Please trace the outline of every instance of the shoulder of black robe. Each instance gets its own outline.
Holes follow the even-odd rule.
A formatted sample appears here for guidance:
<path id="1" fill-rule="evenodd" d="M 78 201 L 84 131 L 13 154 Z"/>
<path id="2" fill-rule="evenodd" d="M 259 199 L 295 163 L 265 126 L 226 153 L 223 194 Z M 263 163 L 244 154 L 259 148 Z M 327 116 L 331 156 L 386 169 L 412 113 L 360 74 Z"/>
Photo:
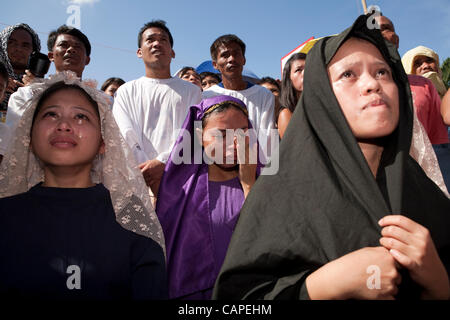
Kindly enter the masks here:
<path id="1" fill-rule="evenodd" d="M 351 27 L 337 36 L 324 38 L 317 43 L 308 54 L 305 72 L 304 91 L 280 146 L 279 172 L 271 176 L 261 176 L 253 187 L 243 207 L 213 293 L 213 299 L 309 299 L 304 280 L 309 274 L 323 265 L 346 254 L 364 247 L 377 246 L 382 233 L 377 221 L 387 214 L 404 214 L 428 228 L 441 257 L 449 271 L 450 217 L 450 202 L 426 175 L 417 163 L 408 155 L 412 136 L 413 106 L 409 86 L 398 52 L 391 44 L 384 41 L 378 29 L 367 29 L 367 16 L 360 16 Z M 358 37 L 374 43 L 392 69 L 394 78 L 399 90 L 400 119 L 397 129 L 389 136 L 384 139 L 385 146 L 378 174 L 379 179 L 375 180 L 338 104 L 328 78 L 327 65 L 339 48 L 350 37 Z M 399 297 L 418 297 L 420 288 L 404 275 Z"/>

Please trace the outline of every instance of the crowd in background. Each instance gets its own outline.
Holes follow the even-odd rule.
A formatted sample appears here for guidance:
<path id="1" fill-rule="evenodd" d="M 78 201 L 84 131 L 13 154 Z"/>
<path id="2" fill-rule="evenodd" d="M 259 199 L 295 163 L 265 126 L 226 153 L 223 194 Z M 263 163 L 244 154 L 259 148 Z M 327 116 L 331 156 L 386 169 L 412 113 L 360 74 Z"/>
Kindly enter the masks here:
<path id="1" fill-rule="evenodd" d="M 144 73 L 140 78 L 126 82 L 117 76 L 106 79 L 99 90 L 83 79 L 83 71 L 89 65 L 92 47 L 87 36 L 78 29 L 64 25 L 51 32 L 47 40 L 48 58 L 57 72 L 46 77 L 32 72 L 30 56 L 42 50 L 39 36 L 25 22 L 10 26 L 1 31 L 0 70 L 0 273 L 0 295 L 7 297 L 35 297 L 57 299 L 366 299 L 418 298 L 429 299 L 449 299 L 450 187 L 450 92 L 443 81 L 437 52 L 419 45 L 399 57 L 399 37 L 391 20 L 381 14 L 373 30 L 367 28 L 367 16 L 360 16 L 352 26 L 336 36 L 322 38 L 309 52 L 294 52 L 285 64 L 281 81 L 267 76 L 251 82 L 243 76 L 247 46 L 236 34 L 221 35 L 209 46 L 214 72 L 198 72 L 188 65 L 171 76 L 174 38 L 163 20 L 149 21 L 138 32 L 137 57 L 143 61 Z M 366 283 L 368 265 L 381 268 L 381 290 L 372 291 Z M 280 163 L 275 173 L 266 174 L 275 163 Z"/>

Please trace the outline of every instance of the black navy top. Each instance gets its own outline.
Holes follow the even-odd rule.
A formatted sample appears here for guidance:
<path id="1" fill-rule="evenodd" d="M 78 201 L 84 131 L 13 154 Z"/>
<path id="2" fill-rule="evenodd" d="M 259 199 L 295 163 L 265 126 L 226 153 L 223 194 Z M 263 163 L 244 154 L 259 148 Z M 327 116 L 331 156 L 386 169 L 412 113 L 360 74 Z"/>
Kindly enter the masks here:
<path id="1" fill-rule="evenodd" d="M 38 184 L 25 193 L 0 199 L 0 295 L 5 298 L 72 299 L 98 299 L 102 300 L 117 299 L 167 299 L 167 283 L 164 253 L 161 247 L 153 240 L 124 229 L 116 222 L 109 191 L 101 184 L 87 188 L 60 188 L 44 187 Z"/>

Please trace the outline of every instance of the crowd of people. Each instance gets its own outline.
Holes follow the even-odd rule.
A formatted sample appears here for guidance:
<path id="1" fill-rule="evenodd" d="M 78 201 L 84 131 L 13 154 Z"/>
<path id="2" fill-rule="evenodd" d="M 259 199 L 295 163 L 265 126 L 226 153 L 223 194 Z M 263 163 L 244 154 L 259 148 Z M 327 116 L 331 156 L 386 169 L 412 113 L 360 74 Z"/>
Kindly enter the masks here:
<path id="1" fill-rule="evenodd" d="M 255 83 L 243 78 L 246 44 L 235 34 L 220 35 L 210 46 L 211 61 L 217 72 L 199 72 L 189 65 L 171 75 L 174 39 L 164 20 L 149 21 L 138 31 L 137 56 L 143 63 L 145 72 L 140 78 L 127 82 L 117 76 L 105 80 L 99 91 L 94 83 L 83 80 L 83 71 L 89 63 L 92 47 L 86 34 L 65 24 L 50 33 L 47 41 L 48 57 L 57 72 L 43 79 L 31 73 L 28 63 L 31 53 L 41 51 L 39 36 L 25 23 L 7 27 L 0 34 L 0 98 L 1 102 L 0 152 L 0 296 L 7 298 L 72 299 L 172 299 L 195 300 L 224 299 L 450 299 L 450 194 L 450 150 L 449 146 L 450 94 L 442 78 L 438 53 L 421 45 L 399 57 L 399 39 L 391 20 L 381 14 L 376 19 L 377 28 L 368 28 L 369 15 L 362 15 L 347 29 L 337 35 L 320 39 L 310 51 L 293 53 L 284 66 L 281 81 L 265 76 Z M 368 284 L 369 268 L 379 270 L 377 290 Z"/>

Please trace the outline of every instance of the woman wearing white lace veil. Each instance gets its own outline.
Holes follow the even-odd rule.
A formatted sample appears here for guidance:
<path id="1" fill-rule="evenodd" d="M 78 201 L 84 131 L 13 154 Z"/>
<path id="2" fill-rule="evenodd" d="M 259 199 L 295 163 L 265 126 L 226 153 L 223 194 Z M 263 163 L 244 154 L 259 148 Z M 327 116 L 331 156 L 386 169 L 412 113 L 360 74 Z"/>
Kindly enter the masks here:
<path id="1" fill-rule="evenodd" d="M 115 122 L 107 101 L 101 93 L 76 77 L 73 72 L 65 72 L 52 76 L 47 80 L 31 84 L 34 98 L 24 108 L 24 113 L 0 168 L 0 271 L 2 275 L 0 282 L 0 295 L 14 293 L 20 296 L 37 296 L 45 298 L 120 299 L 126 298 L 143 299 L 158 299 L 167 297 L 165 265 L 165 248 L 162 230 L 151 203 L 147 187 Z M 25 270 L 35 270 L 31 274 Z"/>

